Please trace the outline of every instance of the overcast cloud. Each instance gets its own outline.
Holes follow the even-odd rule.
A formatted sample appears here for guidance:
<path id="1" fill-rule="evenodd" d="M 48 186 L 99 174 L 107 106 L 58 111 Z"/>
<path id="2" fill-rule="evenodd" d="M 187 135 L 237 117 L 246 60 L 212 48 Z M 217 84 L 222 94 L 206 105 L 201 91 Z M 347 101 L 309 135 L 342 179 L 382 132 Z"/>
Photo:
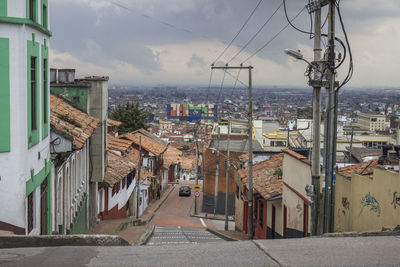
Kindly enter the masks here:
<path id="1" fill-rule="evenodd" d="M 76 68 L 79 75 L 109 75 L 112 83 L 119 84 L 170 84 L 174 85 L 185 84 L 208 85 L 210 74 L 210 65 L 233 37 L 258 2 L 257 0 L 70 0 L 51 0 L 51 27 L 53 34 L 51 41 L 51 59 L 52 67 L 61 68 Z M 353 52 L 355 73 L 349 86 L 358 87 L 388 86 L 393 87 L 400 85 L 398 46 L 400 40 L 400 0 L 343 0 L 340 4 Z M 245 63 L 254 66 L 254 85 L 302 86 L 306 84 L 306 79 L 303 75 L 306 65 L 302 62 L 296 62 L 282 53 L 285 48 L 300 49 L 308 59 L 312 59 L 312 49 L 313 41 L 305 34 L 300 33 L 291 28 L 287 28 L 261 52 Z M 226 63 L 251 37 L 280 4 L 282 0 L 264 0 L 245 29 L 225 55 L 221 58 L 219 63 Z M 256 39 L 231 64 L 239 64 L 272 38 L 286 23 L 282 7 Z M 306 0 L 287 0 L 289 16 L 293 17 L 305 6 Z M 310 25 L 308 14 L 305 9 L 295 22 L 298 27 L 308 31 Z M 223 73 L 214 71 L 213 76 L 213 84 L 220 84 Z M 345 66 L 339 73 L 338 80 L 344 79 Z M 241 79 L 246 81 L 246 75 L 242 72 Z M 344 37 L 340 30 L 337 36 Z M 232 79 L 225 84 L 234 83 Z M 162 23 L 170 23 L 173 27 Z M 326 14 L 326 7 L 322 13 Z"/>

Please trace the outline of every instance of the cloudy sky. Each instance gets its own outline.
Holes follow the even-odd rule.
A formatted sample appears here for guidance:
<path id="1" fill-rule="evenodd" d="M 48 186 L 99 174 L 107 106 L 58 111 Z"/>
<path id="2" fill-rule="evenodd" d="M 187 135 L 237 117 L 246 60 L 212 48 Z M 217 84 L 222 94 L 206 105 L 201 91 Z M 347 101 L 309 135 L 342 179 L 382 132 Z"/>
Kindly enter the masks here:
<path id="1" fill-rule="evenodd" d="M 208 85 L 210 77 L 210 66 L 238 31 L 260 0 L 67 0 L 51 0 L 51 28 L 53 32 L 51 43 L 51 55 L 52 67 L 61 68 L 76 68 L 78 75 L 109 75 L 112 84 L 155 85 L 161 84 L 178 85 Z M 400 49 L 400 0 L 342 0 L 341 5 L 342 13 L 354 57 L 354 75 L 349 87 L 395 87 L 400 85 Z M 299 49 L 311 61 L 313 41 L 306 35 L 288 27 L 264 49 L 244 63 L 254 66 L 253 84 L 257 86 L 302 86 L 306 84 L 305 71 L 305 63 L 291 59 L 283 53 L 284 48 Z M 233 44 L 216 64 L 225 64 L 242 48 L 280 5 L 283 0 L 263 0 L 252 18 Z M 237 65 L 241 63 L 270 40 L 287 24 L 282 6 L 257 37 L 229 65 Z M 287 0 L 289 17 L 294 17 L 305 5 L 308 0 Z M 300 29 L 309 30 L 310 22 L 307 11 L 303 10 L 294 22 Z M 221 71 L 213 71 L 212 85 L 220 84 L 223 76 Z M 346 65 L 339 73 L 338 80 L 344 79 Z M 240 74 L 240 79 L 247 83 L 247 75 L 243 70 Z M 226 76 L 225 85 L 233 84 L 235 80 Z M 338 37 L 345 39 L 337 22 Z M 323 11 L 323 17 L 326 16 L 326 7 Z M 233 77 L 238 73 L 232 71 Z"/>

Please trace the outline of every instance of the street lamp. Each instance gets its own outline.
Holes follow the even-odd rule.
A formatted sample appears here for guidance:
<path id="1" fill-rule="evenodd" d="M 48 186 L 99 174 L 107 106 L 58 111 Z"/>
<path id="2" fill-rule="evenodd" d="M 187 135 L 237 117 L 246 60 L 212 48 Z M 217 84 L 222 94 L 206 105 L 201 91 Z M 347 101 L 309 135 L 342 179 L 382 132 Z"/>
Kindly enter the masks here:
<path id="1" fill-rule="evenodd" d="M 285 54 L 286 54 L 298 60 L 300 60 L 306 62 L 308 65 L 310 67 L 316 71 L 322 74 L 323 74 L 323 72 L 319 70 L 319 66 L 318 63 L 314 62 L 310 62 L 304 58 L 303 54 L 300 53 L 300 51 L 297 51 L 289 49 L 286 49 L 284 50 Z"/>

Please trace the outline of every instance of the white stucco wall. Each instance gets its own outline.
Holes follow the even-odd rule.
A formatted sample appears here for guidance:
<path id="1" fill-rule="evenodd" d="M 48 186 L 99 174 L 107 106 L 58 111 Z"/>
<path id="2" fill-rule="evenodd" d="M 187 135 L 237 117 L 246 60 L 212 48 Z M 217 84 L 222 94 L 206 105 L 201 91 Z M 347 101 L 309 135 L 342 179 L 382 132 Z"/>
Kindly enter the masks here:
<path id="1" fill-rule="evenodd" d="M 49 143 L 49 135 L 43 140 L 41 131 L 42 113 L 42 109 L 38 108 L 39 114 L 38 129 L 40 142 L 28 150 L 27 95 L 27 40 L 32 40 L 32 33 L 35 33 L 35 40 L 40 46 L 44 43 L 44 39 L 47 39 L 47 46 L 49 47 L 48 37 L 36 30 L 24 25 L 10 24 L 0 23 L 0 37 L 5 38 L 9 38 L 10 56 L 10 122 L 11 140 L 10 138 L 11 152 L 0 152 L 0 203 L 10 203 L 0 208 L 0 220 L 7 223 L 27 229 L 27 200 L 25 183 L 31 178 L 31 169 L 35 175 L 44 168 L 46 159 L 50 160 Z M 26 17 L 26 12 L 25 7 L 26 1 L 21 0 L 17 1 L 8 1 L 8 15 L 15 17 Z M 41 47 L 39 49 L 38 68 L 39 74 L 42 67 L 42 62 Z M 39 90 L 39 107 L 42 107 L 41 94 L 42 90 Z M 38 88 L 42 88 L 41 75 L 39 75 Z"/>

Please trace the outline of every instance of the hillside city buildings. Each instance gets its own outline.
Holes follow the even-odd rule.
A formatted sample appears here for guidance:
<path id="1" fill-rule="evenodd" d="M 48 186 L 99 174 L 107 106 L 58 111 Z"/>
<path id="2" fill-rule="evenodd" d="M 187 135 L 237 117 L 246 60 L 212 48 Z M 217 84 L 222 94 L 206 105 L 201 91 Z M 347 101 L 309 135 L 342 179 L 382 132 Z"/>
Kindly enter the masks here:
<path id="1" fill-rule="evenodd" d="M 54 69 L 49 67 L 49 50 L 52 33 L 49 27 L 48 0 L 0 0 L 0 204 L 0 231 L 20 235 L 87 234 L 99 221 L 119 219 L 128 217 L 139 218 L 153 201 L 172 183 L 198 178 L 203 181 L 201 211 L 212 216 L 227 213 L 235 224 L 235 229 L 262 239 L 305 237 L 310 236 L 312 224 L 311 166 L 313 127 L 310 89 L 272 88 L 254 88 L 254 122 L 248 126 L 248 106 L 247 91 L 243 89 L 220 88 L 158 86 L 153 88 L 140 88 L 110 85 L 108 76 L 91 76 L 76 78 L 74 69 Z M 400 219 L 399 171 L 400 143 L 399 121 L 400 117 L 400 96 L 390 89 L 378 91 L 372 90 L 344 90 L 339 97 L 338 110 L 337 144 L 333 222 L 335 231 L 361 231 L 378 230 L 385 226 L 396 226 Z M 122 122 L 110 119 L 108 115 L 114 108 L 134 101 L 149 113 L 148 128 L 123 133 L 119 131 Z M 250 194 L 249 171 L 250 155 L 253 155 L 253 195 Z M 253 200 L 253 225 L 249 227 L 249 200 Z M 249 154 L 249 134 L 253 137 L 252 154 Z M 321 127 L 320 144 L 324 147 L 323 122 Z M 224 207 L 225 196 L 228 200 L 228 211 Z M 321 194 L 324 185 L 321 179 Z"/>

